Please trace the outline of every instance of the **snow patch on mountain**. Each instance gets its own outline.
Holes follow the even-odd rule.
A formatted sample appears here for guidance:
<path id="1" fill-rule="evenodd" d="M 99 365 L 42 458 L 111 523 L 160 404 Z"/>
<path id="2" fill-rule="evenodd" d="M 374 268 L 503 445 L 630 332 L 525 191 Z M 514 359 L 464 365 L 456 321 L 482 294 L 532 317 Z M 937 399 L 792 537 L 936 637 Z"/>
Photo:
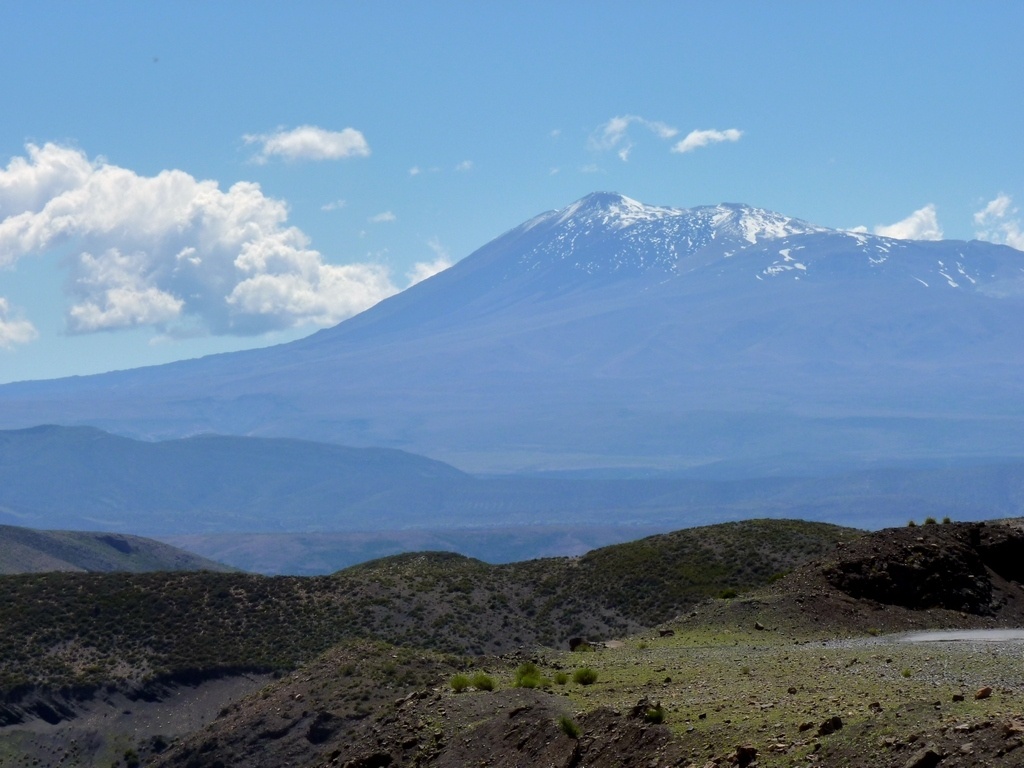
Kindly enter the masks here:
<path id="1" fill-rule="evenodd" d="M 787 217 L 764 209 L 735 204 L 720 204 L 712 208 L 712 226 L 720 232 L 740 237 L 752 245 L 760 240 L 785 238 L 793 235 L 830 231 L 825 228 L 815 226 L 803 221 Z M 694 211 L 703 211 L 707 209 L 690 209 Z"/>

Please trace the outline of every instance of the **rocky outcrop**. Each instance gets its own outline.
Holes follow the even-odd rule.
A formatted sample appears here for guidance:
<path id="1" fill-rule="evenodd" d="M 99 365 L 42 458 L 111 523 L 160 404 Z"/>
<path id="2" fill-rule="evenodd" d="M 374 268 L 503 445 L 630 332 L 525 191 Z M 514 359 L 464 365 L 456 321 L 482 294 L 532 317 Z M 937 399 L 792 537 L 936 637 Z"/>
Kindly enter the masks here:
<path id="1" fill-rule="evenodd" d="M 999 607 L 992 579 L 1019 580 L 1024 574 L 1024 534 L 1009 525 L 978 524 L 937 524 L 886 530 L 840 546 L 835 559 L 824 567 L 824 575 L 830 584 L 853 598 L 914 609 L 941 608 L 979 615 L 990 615 Z"/>

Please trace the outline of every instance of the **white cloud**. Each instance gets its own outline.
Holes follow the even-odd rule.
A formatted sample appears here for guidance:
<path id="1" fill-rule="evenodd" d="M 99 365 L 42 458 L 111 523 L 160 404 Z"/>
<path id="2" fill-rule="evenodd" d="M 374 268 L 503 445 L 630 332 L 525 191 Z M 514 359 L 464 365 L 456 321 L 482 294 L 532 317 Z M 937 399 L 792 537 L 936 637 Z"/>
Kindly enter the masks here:
<path id="1" fill-rule="evenodd" d="M 257 184 L 241 181 L 222 191 L 214 181 L 199 181 L 181 170 L 165 170 L 150 178 L 100 160 L 89 160 L 81 150 L 48 144 L 27 147 L 27 157 L 14 158 L 0 175 L 0 265 L 11 264 L 23 256 L 70 244 L 78 253 L 65 259 L 70 275 L 68 287 L 72 300 L 66 319 L 72 333 L 148 325 L 167 333 L 252 334 L 309 323 L 333 324 L 397 292 L 386 268 L 373 264 L 333 265 L 311 248 L 303 231 L 288 225 L 286 204 L 265 196 Z M 17 325 L 19 338 L 26 338 L 26 325 Z"/>
<path id="2" fill-rule="evenodd" d="M 49 144 L 41 148 L 31 144 L 26 147 L 28 157 L 12 157 L 6 169 L 0 172 L 0 217 L 7 219 L 13 214 L 40 209 L 50 198 L 54 190 L 70 189 L 81 186 L 93 172 L 93 166 L 82 153 L 74 149 L 61 147 Z M 0 253 L 0 265 L 9 263 L 14 259 L 4 248 Z"/>
<path id="3" fill-rule="evenodd" d="M 388 223 L 396 221 L 397 217 L 392 211 L 388 210 L 377 214 L 369 218 L 370 223 Z"/>
<path id="4" fill-rule="evenodd" d="M 69 309 L 70 324 L 75 331 L 85 332 L 142 325 L 161 326 L 172 322 L 179 317 L 185 302 L 169 292 L 149 283 L 145 277 L 151 266 L 148 254 L 140 251 L 130 254 L 123 254 L 113 246 L 97 257 L 86 251 L 78 257 L 74 291 L 81 300 Z"/>
<path id="5" fill-rule="evenodd" d="M 337 266 L 322 263 L 315 252 L 296 252 L 286 246 L 283 254 L 272 253 L 276 250 L 271 244 L 269 257 L 273 260 L 283 256 L 283 266 L 289 267 L 280 271 L 266 270 L 263 262 L 264 254 L 249 254 L 254 259 L 249 265 L 251 276 L 237 284 L 226 299 L 227 304 L 239 311 L 239 317 L 244 321 L 249 321 L 254 332 L 265 330 L 266 325 L 261 318 L 272 317 L 298 318 L 323 326 L 331 325 L 358 313 L 397 292 L 385 267 L 372 264 L 356 264 Z"/>
<path id="6" fill-rule="evenodd" d="M 29 343 L 37 338 L 38 332 L 32 323 L 20 317 L 13 311 L 5 298 L 0 297 L 0 348 L 11 349 L 16 345 Z"/>
<path id="7" fill-rule="evenodd" d="M 347 201 L 344 199 L 337 199 L 339 200 L 332 201 L 321 206 L 321 210 L 327 212 L 341 209 L 347 207 Z"/>
<path id="8" fill-rule="evenodd" d="M 414 166 L 409 169 L 409 176 L 416 176 L 422 174 L 422 170 L 419 166 Z"/>
<path id="9" fill-rule="evenodd" d="M 460 172 L 467 172 L 473 169 L 474 163 L 470 160 L 465 160 L 458 163 L 455 167 L 455 171 Z"/>
<path id="10" fill-rule="evenodd" d="M 891 225 L 879 225 L 874 228 L 874 234 L 897 239 L 918 240 L 942 240 L 943 232 L 938 222 L 936 208 L 933 204 L 929 204 L 915 211 L 906 218 Z"/>
<path id="11" fill-rule="evenodd" d="M 655 134 L 658 138 L 665 139 L 671 138 L 678 134 L 678 130 L 662 122 L 649 120 L 637 115 L 625 115 L 614 117 L 599 127 L 595 133 L 590 137 L 590 148 L 600 151 L 614 151 L 623 162 L 627 161 L 634 145 L 629 136 L 629 129 L 631 125 L 640 125 Z"/>
<path id="12" fill-rule="evenodd" d="M 973 218 L 976 229 L 976 238 L 983 240 L 1008 245 L 1019 250 L 1024 250 L 1024 232 L 1017 208 L 1013 206 L 1012 198 L 1008 195 L 1001 193 L 981 210 L 975 213 Z"/>
<path id="13" fill-rule="evenodd" d="M 410 286 L 418 283 L 452 266 L 453 262 L 448 251 L 437 238 L 433 238 L 427 243 L 435 255 L 434 260 L 429 262 L 417 262 L 406 275 Z"/>
<path id="14" fill-rule="evenodd" d="M 995 221 L 1005 219 L 1008 215 L 1017 214 L 1017 209 L 1013 208 L 1012 202 L 1012 198 L 1006 194 L 1000 193 L 997 197 L 989 202 L 982 210 L 975 213 L 973 217 L 976 226 L 983 227 L 988 226 Z"/>
<path id="15" fill-rule="evenodd" d="M 710 144 L 724 142 L 736 142 L 742 137 L 742 131 L 735 129 L 728 129 L 723 131 L 712 129 L 708 130 L 693 130 L 671 148 L 673 153 L 686 153 L 706 146 Z"/>
<path id="16" fill-rule="evenodd" d="M 260 148 L 255 160 L 262 163 L 275 156 L 282 157 L 288 160 L 334 160 L 352 157 L 364 157 L 370 154 L 369 145 L 361 132 L 352 128 L 346 128 L 340 131 L 330 131 L 314 126 L 306 125 L 290 130 L 283 130 L 270 134 L 249 134 L 242 137 L 247 144 L 259 144 Z"/>

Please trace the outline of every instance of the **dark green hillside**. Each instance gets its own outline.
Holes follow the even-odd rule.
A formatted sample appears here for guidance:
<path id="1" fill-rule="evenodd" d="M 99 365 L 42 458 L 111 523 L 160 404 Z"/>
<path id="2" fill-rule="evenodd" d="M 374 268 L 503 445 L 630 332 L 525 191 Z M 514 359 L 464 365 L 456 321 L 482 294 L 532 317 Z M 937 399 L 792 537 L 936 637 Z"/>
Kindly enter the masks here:
<path id="1" fill-rule="evenodd" d="M 372 638 L 405 645 L 466 653 L 502 652 L 539 645 L 562 645 L 574 634 L 597 638 L 621 635 L 687 611 L 695 602 L 728 588 L 742 589 L 766 583 L 772 575 L 831 549 L 838 539 L 856 536 L 858 532 L 829 525 L 765 520 L 699 528 L 598 550 L 580 559 L 554 558 L 498 567 L 450 553 L 426 553 L 397 556 L 350 568 L 328 577 L 265 577 L 241 573 L 53 574 L 0 577 L 0 690 L 27 686 L 96 685 L 110 681 L 135 685 L 157 677 L 192 678 L 243 670 L 291 668 L 346 638 Z"/>
<path id="2" fill-rule="evenodd" d="M 155 540 L 129 535 L 97 532 L 47 531 L 0 525 L 0 575 L 57 571 L 76 571 L 99 572 L 122 571 L 132 572 L 186 570 L 230 571 L 230 567 Z"/>
<path id="3" fill-rule="evenodd" d="M 637 623 L 650 626 L 670 620 L 684 607 L 709 597 L 718 597 L 725 590 L 744 591 L 764 584 L 803 563 L 832 550 L 837 542 L 860 536 L 860 531 L 828 524 L 791 520 L 750 520 L 688 529 L 594 550 L 582 557 L 569 580 L 573 594 L 579 601 L 615 606 Z"/>

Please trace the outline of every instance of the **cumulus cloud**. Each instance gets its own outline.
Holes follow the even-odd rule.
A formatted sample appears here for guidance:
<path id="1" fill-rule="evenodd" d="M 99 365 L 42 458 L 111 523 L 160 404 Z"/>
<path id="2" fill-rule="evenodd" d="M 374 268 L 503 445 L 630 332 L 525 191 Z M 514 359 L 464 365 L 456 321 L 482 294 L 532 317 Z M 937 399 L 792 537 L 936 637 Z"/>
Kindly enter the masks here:
<path id="1" fill-rule="evenodd" d="M 472 170 L 475 164 L 470 160 L 465 160 L 458 163 L 455 167 L 455 171 L 460 172 L 467 172 Z"/>
<path id="2" fill-rule="evenodd" d="M 874 234 L 897 239 L 920 240 L 942 240 L 943 232 L 938 221 L 936 208 L 933 204 L 929 204 L 915 211 L 906 218 L 891 225 L 879 225 L 874 227 Z M 865 231 L 864 227 L 857 230 Z"/>
<path id="3" fill-rule="evenodd" d="M 31 322 L 22 318 L 15 313 L 5 298 L 0 297 L 0 348 L 10 349 L 17 345 L 29 343 L 37 338 L 38 332 Z"/>
<path id="4" fill-rule="evenodd" d="M 96 256 L 87 252 L 80 254 L 77 261 L 75 292 L 80 301 L 69 309 L 70 326 L 77 332 L 87 332 L 113 328 L 146 325 L 162 326 L 171 323 L 180 316 L 185 301 L 145 280 L 151 270 L 150 258 L 143 251 L 123 255 L 117 248 L 110 248 Z"/>
<path id="5" fill-rule="evenodd" d="M 714 143 L 739 141 L 743 132 L 735 128 L 722 131 L 713 129 L 705 130 L 694 130 L 672 147 L 671 151 L 675 153 L 687 153 Z"/>
<path id="6" fill-rule="evenodd" d="M 397 217 L 392 211 L 388 210 L 377 214 L 369 218 L 370 223 L 388 223 L 396 221 Z"/>
<path id="7" fill-rule="evenodd" d="M 670 139 L 678 134 L 678 130 L 662 122 L 649 120 L 637 115 L 625 115 L 614 117 L 599 127 L 590 138 L 590 148 L 600 151 L 614 151 L 623 162 L 627 161 L 634 145 L 629 135 L 630 126 L 637 125 L 642 126 L 662 139 Z"/>
<path id="8" fill-rule="evenodd" d="M 146 325 L 167 333 L 252 334 L 309 323 L 324 325 L 335 323 L 398 291 L 385 267 L 373 264 L 330 265 L 309 243 L 303 231 L 288 225 L 285 203 L 265 196 L 257 184 L 241 181 L 222 191 L 215 181 L 201 181 L 180 170 L 165 170 L 150 178 L 101 160 L 90 160 L 81 150 L 52 144 L 26 146 L 26 157 L 15 157 L 0 173 L 0 266 L 11 264 L 23 256 L 69 244 L 75 253 L 65 258 L 71 302 L 66 319 L 71 332 L 88 332 Z M 16 325 L 18 338 L 26 338 L 26 325 Z"/>
<path id="9" fill-rule="evenodd" d="M 248 134 L 242 137 L 246 143 L 259 145 L 259 150 L 254 159 L 261 164 L 273 157 L 280 157 L 290 160 L 335 160 L 353 157 L 364 157 L 370 155 L 370 148 L 363 134 L 356 129 L 346 128 L 340 131 L 329 131 L 316 126 L 304 125 L 291 130 L 282 130 L 269 134 Z"/>
<path id="10" fill-rule="evenodd" d="M 452 266 L 453 262 L 448 251 L 436 237 L 427 242 L 436 257 L 430 262 L 418 262 L 406 275 L 410 286 L 420 282 Z"/>
<path id="11" fill-rule="evenodd" d="M 1001 193 L 981 210 L 975 213 L 973 218 L 976 229 L 976 238 L 983 240 L 1008 245 L 1019 250 L 1024 250 L 1024 232 L 1017 208 L 1013 206 L 1012 198 L 1008 195 Z"/>

